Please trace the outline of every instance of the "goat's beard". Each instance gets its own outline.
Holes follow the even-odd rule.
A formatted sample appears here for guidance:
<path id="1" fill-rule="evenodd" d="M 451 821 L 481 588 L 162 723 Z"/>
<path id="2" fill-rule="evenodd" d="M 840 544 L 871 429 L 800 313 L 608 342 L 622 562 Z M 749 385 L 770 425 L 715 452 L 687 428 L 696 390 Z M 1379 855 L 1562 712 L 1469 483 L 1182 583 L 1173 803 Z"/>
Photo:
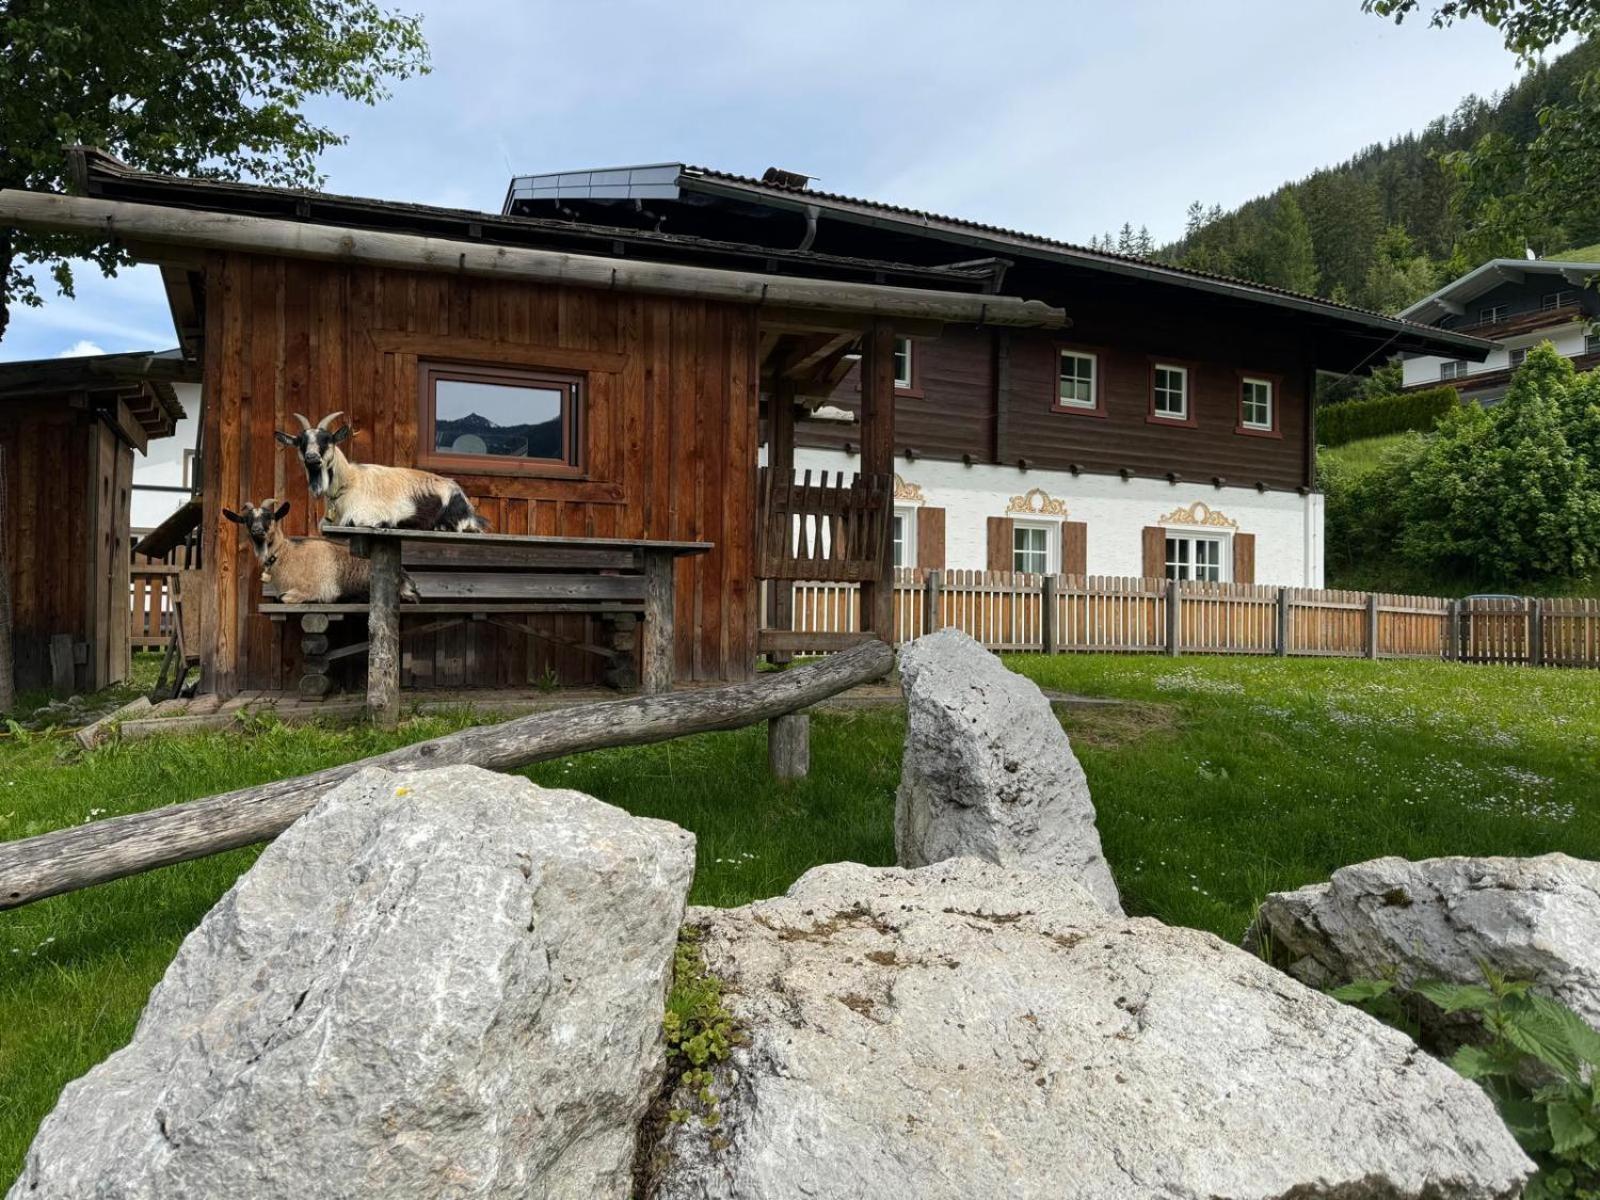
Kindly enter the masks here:
<path id="1" fill-rule="evenodd" d="M 327 492 L 327 463 L 320 463 L 316 467 L 306 466 L 309 491 L 313 497 L 321 497 Z"/>

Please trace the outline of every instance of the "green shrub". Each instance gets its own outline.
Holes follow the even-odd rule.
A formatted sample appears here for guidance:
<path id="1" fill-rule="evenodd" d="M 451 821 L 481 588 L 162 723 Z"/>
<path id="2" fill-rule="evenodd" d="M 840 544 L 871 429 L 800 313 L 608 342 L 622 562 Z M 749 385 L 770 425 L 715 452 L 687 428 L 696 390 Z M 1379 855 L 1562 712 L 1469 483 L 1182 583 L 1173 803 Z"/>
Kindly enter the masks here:
<path id="1" fill-rule="evenodd" d="M 1317 413 L 1317 439 L 1322 445 L 1335 446 L 1362 439 L 1410 431 L 1429 432 L 1443 415 L 1461 406 L 1456 388 L 1444 386 L 1420 391 L 1350 401 L 1320 408 Z"/>
<path id="2" fill-rule="evenodd" d="M 1443 1014 L 1469 1013 L 1479 1018 L 1484 1039 L 1461 1046 L 1448 1061 L 1459 1074 L 1478 1083 L 1492 1097 L 1504 1122 L 1540 1170 L 1525 1192 L 1525 1200 L 1600 1200 L 1600 1036 L 1566 1005 L 1533 992 L 1529 983 L 1507 979 L 1485 968 L 1484 985 L 1420 981 L 1408 992 L 1389 980 L 1357 980 L 1330 993 L 1415 1036 L 1417 999 Z"/>

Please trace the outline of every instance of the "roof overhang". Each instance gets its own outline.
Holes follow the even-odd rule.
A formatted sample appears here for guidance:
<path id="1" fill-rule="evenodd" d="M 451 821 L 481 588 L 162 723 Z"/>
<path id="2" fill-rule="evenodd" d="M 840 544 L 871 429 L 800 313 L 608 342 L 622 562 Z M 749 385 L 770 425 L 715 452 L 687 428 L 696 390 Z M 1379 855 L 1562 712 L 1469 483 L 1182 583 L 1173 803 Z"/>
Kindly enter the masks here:
<path id="1" fill-rule="evenodd" d="M 96 407 L 125 410 L 128 438 L 136 443 L 171 436 L 185 413 L 173 386 L 177 382 L 193 382 L 198 378 L 194 368 L 172 352 L 131 353 L 18 361 L 0 363 L 0 402 L 81 396 Z"/>
<path id="2" fill-rule="evenodd" d="M 136 258 L 157 262 L 186 262 L 198 251 L 229 250 L 501 279 L 522 279 L 596 289 L 674 295 L 794 310 L 855 314 L 867 318 L 1059 329 L 1068 323 L 1063 309 L 1014 296 L 981 294 L 646 261 L 495 244 L 204 209 L 15 190 L 0 191 L 0 222 L 24 228 L 96 236 L 125 245 Z"/>
<path id="3" fill-rule="evenodd" d="M 1453 316 L 1463 316 L 1469 303 L 1506 283 L 1522 283 L 1530 276 L 1544 276 L 1559 280 L 1573 288 L 1584 288 L 1600 271 L 1600 263 L 1564 262 L 1556 260 L 1499 258 L 1490 260 L 1445 285 L 1401 312 L 1401 318 L 1427 324 Z"/>

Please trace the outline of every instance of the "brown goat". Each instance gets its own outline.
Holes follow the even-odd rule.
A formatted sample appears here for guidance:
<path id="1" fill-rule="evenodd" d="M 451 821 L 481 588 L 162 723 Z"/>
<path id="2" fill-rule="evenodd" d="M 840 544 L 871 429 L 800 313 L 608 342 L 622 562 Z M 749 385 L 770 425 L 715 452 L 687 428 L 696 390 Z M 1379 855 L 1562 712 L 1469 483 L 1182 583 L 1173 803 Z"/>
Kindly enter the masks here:
<path id="1" fill-rule="evenodd" d="M 282 531 L 281 522 L 290 509 L 289 501 L 279 505 L 270 497 L 259 506 L 245 505 L 241 514 L 224 508 L 225 518 L 244 527 L 263 570 L 262 581 L 274 584 L 281 602 L 291 604 L 352 602 L 368 600 L 370 587 L 370 563 L 349 553 L 348 547 L 320 537 L 291 538 Z M 400 595 L 401 601 L 415 602 L 418 598 L 414 583 L 402 573 Z"/>

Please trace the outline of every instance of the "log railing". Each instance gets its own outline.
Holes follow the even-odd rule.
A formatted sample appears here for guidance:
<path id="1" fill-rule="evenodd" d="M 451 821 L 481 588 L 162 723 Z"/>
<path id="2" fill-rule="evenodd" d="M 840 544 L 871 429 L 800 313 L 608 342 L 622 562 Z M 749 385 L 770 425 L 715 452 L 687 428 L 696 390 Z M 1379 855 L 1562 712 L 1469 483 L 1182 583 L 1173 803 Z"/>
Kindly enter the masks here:
<path id="1" fill-rule="evenodd" d="M 761 468 L 759 482 L 760 507 L 758 524 L 757 577 L 770 580 L 856 582 L 877 580 L 883 574 L 893 506 L 893 476 L 855 473 L 847 479 L 844 472 L 797 472 L 794 478 L 784 479 L 769 468 Z"/>
<path id="2" fill-rule="evenodd" d="M 894 638 L 896 645 L 937 628 L 959 627 L 995 651 L 1197 654 L 1202 653 L 1383 658 L 1435 658 L 1480 663 L 1600 668 L 1600 599 L 1522 598 L 1453 600 L 1435 597 L 1123 577 L 1042 575 L 965 570 L 933 571 L 902 569 L 895 571 Z M 849 582 L 803 581 L 792 584 L 794 632 L 820 637 L 859 629 L 858 588 Z"/>

